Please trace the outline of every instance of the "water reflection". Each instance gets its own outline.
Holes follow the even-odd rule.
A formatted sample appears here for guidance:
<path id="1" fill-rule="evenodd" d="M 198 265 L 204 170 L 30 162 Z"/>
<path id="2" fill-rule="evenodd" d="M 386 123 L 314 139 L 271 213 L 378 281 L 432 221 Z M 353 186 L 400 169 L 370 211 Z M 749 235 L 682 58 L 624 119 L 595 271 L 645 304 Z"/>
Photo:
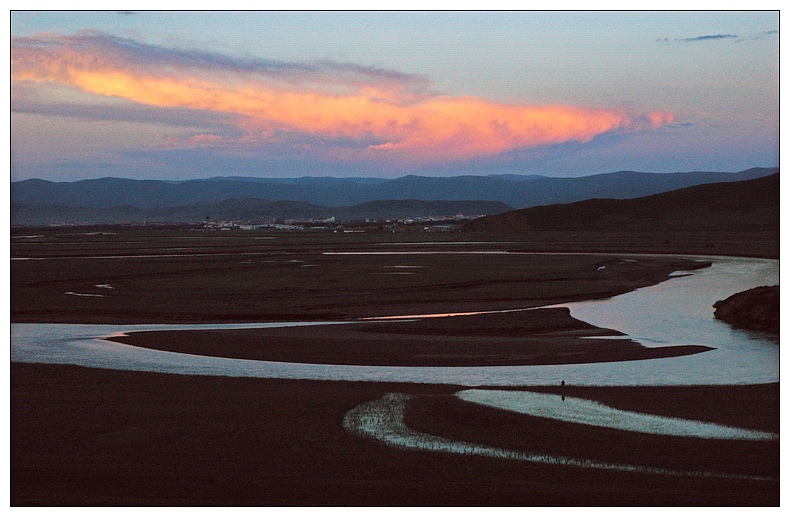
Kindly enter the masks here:
<path id="1" fill-rule="evenodd" d="M 307 379 L 457 384 L 467 386 L 519 386 L 559 384 L 563 378 L 576 385 L 647 385 L 738 384 L 775 382 L 779 380 L 779 355 L 777 343 L 760 335 L 731 330 L 728 326 L 713 319 L 711 304 L 736 292 L 761 285 L 778 284 L 778 260 L 705 257 L 714 262 L 711 267 L 607 300 L 569 304 L 572 316 L 599 326 L 618 330 L 647 346 L 694 344 L 710 346 L 717 349 L 689 356 L 626 362 L 571 365 L 472 367 L 395 367 L 328 365 L 260 361 L 209 357 L 150 350 L 106 341 L 100 338 L 120 332 L 278 327 L 299 325 L 342 324 L 337 322 L 177 325 L 113 325 L 11 324 L 11 361 L 18 362 L 72 364 L 104 368 L 186 374 Z"/>
<path id="2" fill-rule="evenodd" d="M 380 399 L 358 405 L 345 416 L 343 424 L 345 429 L 354 434 L 379 441 L 401 449 L 448 453 L 506 459 L 559 466 L 566 466 L 639 473 L 677 476 L 716 477 L 761 480 L 766 480 L 771 478 L 738 475 L 699 471 L 685 471 L 663 468 L 606 462 L 513 450 L 454 440 L 415 431 L 407 427 L 404 421 L 404 414 L 409 395 L 390 393 Z"/>
<path id="3" fill-rule="evenodd" d="M 462 390 L 455 395 L 463 401 L 534 416 L 554 419 L 566 422 L 651 434 L 710 439 L 762 441 L 778 440 L 778 435 L 772 433 L 738 428 L 711 423 L 621 410 L 604 405 L 600 402 L 559 395 L 522 391 L 484 390 Z"/>
<path id="4" fill-rule="evenodd" d="M 757 286 L 778 284 L 778 261 L 756 259 L 721 257 L 708 257 L 712 262 L 711 267 L 691 272 L 678 272 L 663 283 L 604 300 L 581 302 L 559 305 L 570 308 L 572 316 L 597 326 L 617 329 L 645 346 L 658 346 L 682 344 L 703 344 L 715 347 L 741 346 L 743 342 L 765 339 L 765 335 L 736 330 L 714 318 L 712 306 L 715 302 L 738 292 Z"/>

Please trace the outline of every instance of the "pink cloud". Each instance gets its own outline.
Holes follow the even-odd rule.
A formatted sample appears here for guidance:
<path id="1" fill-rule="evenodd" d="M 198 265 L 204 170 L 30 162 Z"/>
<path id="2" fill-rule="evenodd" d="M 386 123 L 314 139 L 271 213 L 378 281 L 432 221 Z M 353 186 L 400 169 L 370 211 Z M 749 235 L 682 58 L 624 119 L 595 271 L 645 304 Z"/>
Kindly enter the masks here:
<path id="1" fill-rule="evenodd" d="M 313 138 L 373 143 L 341 149 L 335 156 L 354 157 L 390 157 L 400 160 L 425 161 L 462 159 L 494 155 L 514 149 L 524 149 L 567 142 L 587 142 L 598 135 L 615 131 L 641 131 L 658 128 L 674 121 L 674 114 L 661 112 L 640 113 L 569 106 L 542 106 L 498 103 L 475 97 L 433 95 L 425 93 L 426 81 L 419 76 L 346 64 L 324 63 L 303 64 L 250 59 L 243 60 L 215 54 L 150 46 L 98 33 L 82 33 L 75 36 L 42 35 L 36 38 L 15 38 L 12 42 L 12 79 L 13 83 L 66 85 L 97 96 L 114 97 L 153 107 L 194 109 L 230 115 L 243 136 L 236 139 L 248 145 L 268 142 L 289 133 Z M 224 140 L 217 134 L 197 134 L 188 139 L 166 141 L 164 147 L 214 144 Z"/>

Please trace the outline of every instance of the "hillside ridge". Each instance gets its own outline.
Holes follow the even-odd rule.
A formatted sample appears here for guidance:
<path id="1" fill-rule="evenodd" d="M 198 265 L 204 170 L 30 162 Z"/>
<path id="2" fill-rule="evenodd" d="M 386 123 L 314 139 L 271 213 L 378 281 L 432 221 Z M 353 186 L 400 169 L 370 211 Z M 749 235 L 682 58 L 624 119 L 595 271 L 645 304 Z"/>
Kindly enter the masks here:
<path id="1" fill-rule="evenodd" d="M 313 177 L 291 178 L 250 178 L 228 177 L 181 181 L 139 180 L 116 178 L 105 178 L 68 182 L 56 182 L 34 179 L 10 183 L 11 202 L 15 205 L 59 205 L 71 207 L 104 208 L 127 206 L 145 209 L 212 204 L 231 199 L 254 198 L 271 201 L 298 201 L 332 207 L 345 207 L 378 200 L 464 201 L 498 201 L 516 209 L 548 204 L 567 203 L 594 198 L 634 198 L 706 183 L 739 181 L 761 177 L 777 172 L 779 168 L 754 168 L 735 173 L 723 172 L 698 172 L 652 173 L 621 171 L 590 176 L 565 178 L 509 175 L 440 177 L 408 176 L 393 179 Z"/>
<path id="2" fill-rule="evenodd" d="M 461 229 L 465 231 L 478 231 L 498 233 L 520 233 L 532 231 L 587 231 L 616 229 L 620 230 L 707 231 L 720 231 L 779 230 L 779 173 L 765 177 L 737 182 L 730 182 L 699 185 L 634 199 L 590 199 L 568 204 L 556 204 L 527 208 L 481 218 L 466 223 Z"/>

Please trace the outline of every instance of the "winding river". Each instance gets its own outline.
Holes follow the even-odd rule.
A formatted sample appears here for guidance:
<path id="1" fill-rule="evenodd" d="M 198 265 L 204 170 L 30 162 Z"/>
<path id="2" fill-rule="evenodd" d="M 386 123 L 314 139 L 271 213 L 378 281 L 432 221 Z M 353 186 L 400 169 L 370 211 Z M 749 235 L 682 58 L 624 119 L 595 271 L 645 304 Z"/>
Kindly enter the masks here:
<path id="1" fill-rule="evenodd" d="M 618 330 L 647 347 L 703 344 L 716 349 L 690 356 L 636 361 L 571 365 L 491 367 L 388 367 L 304 364 L 207 357 L 145 349 L 104 340 L 113 334 L 141 331 L 234 328 L 266 328 L 303 325 L 329 325 L 354 324 L 342 322 L 266 323 L 262 324 L 144 325 L 11 324 L 11 362 L 71 364 L 99 368 L 201 375 L 241 376 L 295 379 L 373 381 L 458 384 L 468 386 L 522 386 L 559 384 L 561 380 L 577 385 L 680 385 L 765 383 L 779 381 L 778 337 L 734 330 L 713 318 L 713 302 L 756 286 L 779 284 L 779 260 L 722 257 L 691 257 L 712 262 L 711 267 L 687 273 L 679 272 L 663 283 L 604 300 L 565 304 L 576 318 L 600 327 Z M 413 431 L 402 422 L 408 395 L 388 394 L 381 399 L 362 404 L 346 414 L 343 424 L 347 431 L 405 449 L 513 459 L 534 463 L 675 476 L 742 478 L 765 481 L 772 478 L 700 471 L 679 471 L 640 465 L 620 464 L 512 450 L 452 440 Z M 477 390 L 463 390 L 455 396 L 470 402 L 565 421 L 642 432 L 709 439 L 779 440 L 775 434 L 707 423 L 620 411 L 595 402 L 528 392 Z"/>
<path id="2" fill-rule="evenodd" d="M 70 364 L 101 368 L 185 374 L 326 380 L 381 381 L 458 384 L 468 386 L 520 386 L 557 384 L 562 380 L 577 385 L 646 385 L 739 384 L 773 382 L 779 380 L 779 361 L 778 340 L 769 336 L 734 330 L 712 317 L 712 303 L 737 292 L 761 285 L 778 284 L 778 260 L 725 257 L 693 257 L 714 262 L 712 266 L 686 275 L 680 274 L 660 284 L 605 300 L 566 304 L 574 317 L 598 326 L 618 330 L 646 346 L 697 344 L 711 346 L 716 350 L 690 356 L 629 362 L 574 365 L 480 367 L 389 367 L 309 364 L 260 361 L 208 357 L 151 350 L 110 342 L 102 338 L 115 334 L 139 331 L 278 327 L 282 326 L 352 324 L 331 322 L 177 325 L 11 324 L 11 362 Z"/>

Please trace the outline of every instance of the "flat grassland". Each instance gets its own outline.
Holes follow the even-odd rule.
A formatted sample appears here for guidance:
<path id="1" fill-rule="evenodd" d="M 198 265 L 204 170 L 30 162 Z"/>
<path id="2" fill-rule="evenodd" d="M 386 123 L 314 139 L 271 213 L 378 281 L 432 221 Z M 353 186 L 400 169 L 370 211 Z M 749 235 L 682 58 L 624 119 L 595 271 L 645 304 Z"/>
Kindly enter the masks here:
<path id="1" fill-rule="evenodd" d="M 751 443 L 660 437 L 593 428 L 476 407 L 452 397 L 458 386 L 197 377 L 12 363 L 11 368 L 11 504 L 20 505 L 778 505 L 779 482 L 619 473 L 396 449 L 348 434 L 341 426 L 344 414 L 357 405 L 395 391 L 416 395 L 407 412 L 407 424 L 417 431 L 516 449 L 655 466 L 773 477 L 778 479 L 778 442 Z M 635 261 L 590 252 L 624 251 L 614 233 L 589 240 L 538 236 L 550 251 L 584 251 L 584 255 L 535 255 L 535 241 L 496 241 L 472 235 L 215 232 L 112 228 L 89 229 L 13 231 L 11 274 L 11 322 L 137 323 L 338 320 L 417 314 L 515 309 L 610 296 L 665 280 L 671 271 L 705 266 L 689 259 L 636 257 Z M 572 352 L 575 362 L 644 358 L 646 349 L 628 340 L 582 340 L 578 337 L 611 334 L 578 321 L 561 311 L 542 310 L 405 323 L 364 323 L 328 336 L 320 328 L 220 333 L 147 333 L 128 336 L 134 345 L 193 353 L 278 360 L 356 364 L 555 364 Z M 722 387 L 565 388 L 568 393 L 626 409 L 779 432 L 779 386 L 773 385 Z M 688 245 L 688 252 L 703 253 L 711 249 Z"/>
<path id="2" fill-rule="evenodd" d="M 665 280 L 671 271 L 705 266 L 691 260 L 641 258 L 635 262 L 625 262 L 617 255 L 534 255 L 524 242 L 492 241 L 479 236 L 418 233 L 400 234 L 375 233 L 367 234 L 320 233 L 164 231 L 109 228 L 103 231 L 59 231 L 34 230 L 12 235 L 11 292 L 11 319 L 17 322 L 142 323 L 325 320 L 337 320 L 409 314 L 513 309 L 612 296 Z"/>

